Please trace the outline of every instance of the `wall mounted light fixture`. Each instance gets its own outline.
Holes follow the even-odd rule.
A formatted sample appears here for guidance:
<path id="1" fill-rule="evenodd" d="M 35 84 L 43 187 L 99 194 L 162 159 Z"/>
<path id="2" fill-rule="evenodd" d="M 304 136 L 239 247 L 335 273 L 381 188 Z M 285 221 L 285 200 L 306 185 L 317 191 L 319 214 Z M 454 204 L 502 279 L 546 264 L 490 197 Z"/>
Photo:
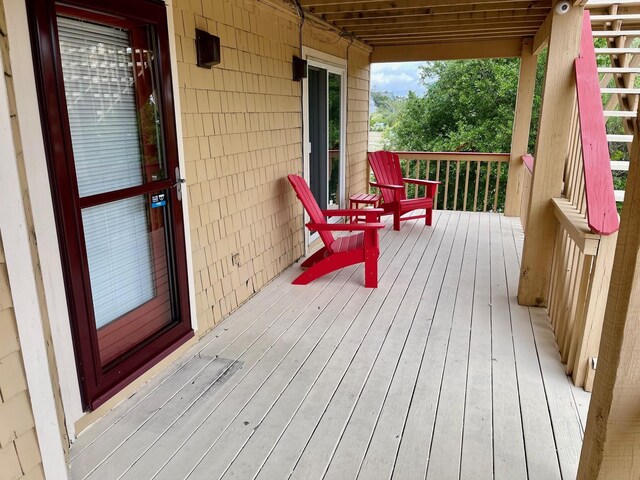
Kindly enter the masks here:
<path id="1" fill-rule="evenodd" d="M 220 49 L 220 38 L 205 31 L 196 28 L 196 48 L 197 66 L 204 68 L 212 68 L 212 66 L 219 64 L 221 60 Z"/>
<path id="2" fill-rule="evenodd" d="M 307 61 L 299 57 L 293 55 L 293 63 L 292 61 L 293 69 L 293 81 L 299 81 L 307 77 Z"/>

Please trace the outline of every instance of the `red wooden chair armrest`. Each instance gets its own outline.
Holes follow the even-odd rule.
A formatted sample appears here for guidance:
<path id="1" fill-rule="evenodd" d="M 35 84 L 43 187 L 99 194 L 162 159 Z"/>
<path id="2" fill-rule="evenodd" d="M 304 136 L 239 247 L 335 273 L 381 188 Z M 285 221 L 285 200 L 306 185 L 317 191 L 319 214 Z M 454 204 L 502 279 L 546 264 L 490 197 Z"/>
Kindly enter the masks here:
<path id="1" fill-rule="evenodd" d="M 399 185 L 383 184 L 375 182 L 370 182 L 370 185 L 377 188 L 385 188 L 395 190 L 401 190 L 405 188 L 403 185 Z"/>
<path id="2" fill-rule="evenodd" d="M 370 182 L 371 186 L 382 189 L 389 189 L 393 191 L 394 198 L 394 202 L 398 202 L 402 199 L 401 195 L 405 188 L 404 185 L 383 184 L 375 182 Z"/>
<path id="3" fill-rule="evenodd" d="M 362 231 L 385 228 L 385 225 L 382 223 L 369 223 L 347 224 L 319 224 L 310 222 L 305 225 L 311 230 L 316 231 Z"/>
<path id="4" fill-rule="evenodd" d="M 343 216 L 355 217 L 356 216 L 363 216 L 365 213 L 368 214 L 372 213 L 380 215 L 384 214 L 384 210 L 380 208 L 369 208 L 365 209 L 340 209 L 322 210 L 323 215 L 328 217 Z"/>
<path id="5" fill-rule="evenodd" d="M 436 185 L 436 186 L 441 184 L 441 182 L 439 181 L 423 180 L 419 179 L 403 178 L 403 181 L 414 184 L 423 185 Z"/>
<path id="6" fill-rule="evenodd" d="M 421 185 L 425 186 L 425 198 L 433 198 L 435 195 L 437 187 L 441 182 L 437 181 L 424 180 L 418 179 L 407 178 L 403 178 L 404 182 L 417 185 Z"/>

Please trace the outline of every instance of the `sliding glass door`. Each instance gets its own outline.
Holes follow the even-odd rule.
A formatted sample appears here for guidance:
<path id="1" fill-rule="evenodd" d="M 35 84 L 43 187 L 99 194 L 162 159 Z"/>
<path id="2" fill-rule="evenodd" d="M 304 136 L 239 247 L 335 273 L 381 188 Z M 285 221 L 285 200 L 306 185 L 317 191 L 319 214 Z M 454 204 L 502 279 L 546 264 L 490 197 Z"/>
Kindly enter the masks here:
<path id="1" fill-rule="evenodd" d="M 308 76 L 305 82 L 305 108 L 306 130 L 305 174 L 313 194 L 320 207 L 324 209 L 340 208 L 345 206 L 345 152 L 344 148 L 345 134 L 345 73 L 344 68 L 309 58 Z"/>

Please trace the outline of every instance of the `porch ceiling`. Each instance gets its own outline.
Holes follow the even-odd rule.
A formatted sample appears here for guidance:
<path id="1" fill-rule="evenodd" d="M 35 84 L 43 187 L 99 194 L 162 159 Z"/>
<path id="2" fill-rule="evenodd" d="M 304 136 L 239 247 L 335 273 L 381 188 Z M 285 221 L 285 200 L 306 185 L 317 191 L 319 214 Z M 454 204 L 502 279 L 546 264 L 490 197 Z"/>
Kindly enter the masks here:
<path id="1" fill-rule="evenodd" d="M 341 30 L 347 35 L 355 37 L 375 48 L 372 61 L 392 61 L 519 56 L 523 38 L 533 37 L 543 23 L 551 8 L 552 0 L 300 0 L 300 4 L 304 10 Z"/>

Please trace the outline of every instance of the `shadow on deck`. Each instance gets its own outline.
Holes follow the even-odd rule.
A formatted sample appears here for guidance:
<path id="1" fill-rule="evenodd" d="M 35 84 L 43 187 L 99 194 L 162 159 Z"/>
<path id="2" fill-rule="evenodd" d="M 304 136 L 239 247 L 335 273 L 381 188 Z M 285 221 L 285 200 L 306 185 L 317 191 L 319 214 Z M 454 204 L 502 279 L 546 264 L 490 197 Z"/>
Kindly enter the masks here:
<path id="1" fill-rule="evenodd" d="M 218 478 L 231 479 L 437 479 L 461 478 L 550 479 L 575 479 L 589 395 L 571 385 L 563 369 L 545 310 L 518 306 L 516 296 L 523 233 L 518 220 L 491 213 L 434 212 L 433 228 L 410 220 L 399 233 L 385 228 L 381 237 L 380 288 L 373 290 L 363 288 L 363 266 L 351 267 L 300 288 L 289 283 L 299 272 L 297 265 L 286 271 L 210 333 L 187 354 L 79 437 L 71 449 L 71 472 L 74 479 Z"/>

